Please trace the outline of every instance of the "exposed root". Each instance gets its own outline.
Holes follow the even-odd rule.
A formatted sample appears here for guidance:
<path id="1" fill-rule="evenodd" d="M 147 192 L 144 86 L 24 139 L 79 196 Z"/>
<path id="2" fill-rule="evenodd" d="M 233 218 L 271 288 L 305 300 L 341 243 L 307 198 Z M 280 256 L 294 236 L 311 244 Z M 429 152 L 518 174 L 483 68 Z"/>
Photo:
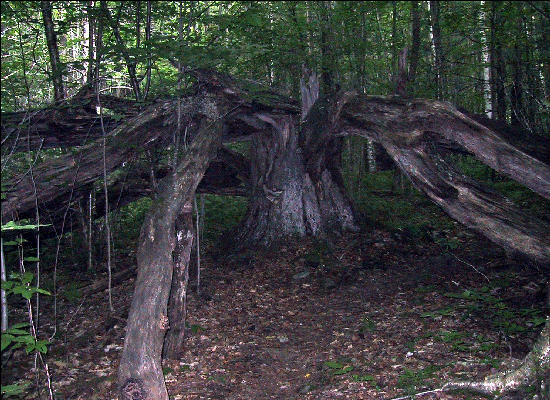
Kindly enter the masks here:
<path id="1" fill-rule="evenodd" d="M 487 395 L 503 394 L 514 391 L 527 386 L 536 381 L 541 382 L 543 386 L 548 386 L 550 382 L 550 316 L 549 316 L 542 331 L 533 348 L 522 361 L 518 367 L 513 369 L 490 376 L 481 381 L 466 381 L 450 382 L 443 386 L 443 390 L 447 391 L 460 389 L 467 390 Z M 542 388 L 543 392 L 547 389 Z"/>

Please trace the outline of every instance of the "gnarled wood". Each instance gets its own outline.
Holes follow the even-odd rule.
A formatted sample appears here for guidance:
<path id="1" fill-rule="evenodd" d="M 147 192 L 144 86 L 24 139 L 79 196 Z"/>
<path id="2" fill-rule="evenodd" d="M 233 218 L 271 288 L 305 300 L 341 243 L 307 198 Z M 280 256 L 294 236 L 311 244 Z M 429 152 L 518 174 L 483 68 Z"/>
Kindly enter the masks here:
<path id="1" fill-rule="evenodd" d="M 525 214 L 509 200 L 496 192 L 484 187 L 455 171 L 440 158 L 432 144 L 441 138 L 460 144 L 487 164 L 529 187 L 546 198 L 550 197 L 550 167 L 538 160 L 516 149 L 504 141 L 495 133 L 464 115 L 447 103 L 424 100 L 413 100 L 409 101 L 391 97 L 357 96 L 343 112 L 343 117 L 349 125 L 342 128 L 342 132 L 371 138 L 379 142 L 413 183 L 452 217 L 471 228 L 476 230 L 498 244 L 513 252 L 520 253 L 542 264 L 550 264 L 550 226 L 544 220 Z"/>
<path id="2" fill-rule="evenodd" d="M 129 313 L 124 347 L 118 373 L 121 400 L 167 400 L 168 398 L 161 366 L 161 356 L 164 336 L 168 328 L 167 305 L 169 297 L 173 268 L 172 253 L 176 244 L 174 228 L 175 220 L 183 205 L 191 199 L 209 163 L 220 143 L 221 135 L 220 115 L 214 102 L 209 98 L 204 98 L 201 113 L 206 116 L 201 123 L 200 129 L 188 148 L 184 153 L 181 161 L 173 175 L 161 183 L 159 194 L 154 200 L 154 205 L 143 224 L 137 256 L 138 272 L 133 298 Z"/>

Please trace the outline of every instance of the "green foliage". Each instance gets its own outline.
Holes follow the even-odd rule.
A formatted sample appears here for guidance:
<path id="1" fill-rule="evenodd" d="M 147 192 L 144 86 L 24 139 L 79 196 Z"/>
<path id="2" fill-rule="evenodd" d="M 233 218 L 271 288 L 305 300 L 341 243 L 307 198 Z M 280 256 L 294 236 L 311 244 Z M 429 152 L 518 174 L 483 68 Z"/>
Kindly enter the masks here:
<path id="1" fill-rule="evenodd" d="M 362 318 L 362 323 L 359 330 L 363 333 L 370 332 L 372 332 L 376 330 L 376 323 L 372 320 L 368 318 L 364 317 L 366 318 Z"/>
<path id="2" fill-rule="evenodd" d="M 2 398 L 15 397 L 21 397 L 25 394 L 27 390 L 30 385 L 30 382 L 26 381 L 17 384 L 13 384 L 4 386 L 2 384 L 1 388 Z"/>
<path id="3" fill-rule="evenodd" d="M 31 284 L 34 279 L 34 274 L 30 272 L 26 272 L 24 273 L 10 273 L 9 279 L 6 281 L 2 281 L 2 289 L 6 290 L 6 295 L 14 294 L 16 295 L 20 295 L 27 300 L 30 300 L 33 295 L 37 293 L 48 295 L 52 294 L 44 289 L 38 288 L 35 286 L 31 286 Z"/>
<path id="4" fill-rule="evenodd" d="M 204 219 L 204 243 L 209 244 L 215 243 L 221 236 L 236 226 L 245 215 L 247 202 L 246 198 L 212 195 L 204 195 L 204 208 L 205 212 Z M 200 201 L 198 205 L 200 208 Z"/>
<path id="5" fill-rule="evenodd" d="M 482 315 L 490 320 L 493 325 L 507 335 L 512 335 L 534 329 L 544 324 L 545 320 L 542 310 L 532 308 L 516 310 L 508 306 L 502 298 L 492 295 L 490 286 L 484 286 L 479 289 L 467 289 L 458 293 L 444 293 L 444 296 L 460 300 L 465 301 L 464 305 L 459 306 L 465 310 L 463 314 L 463 319 L 471 315 Z"/>
<path id="6" fill-rule="evenodd" d="M 188 329 L 194 334 L 196 334 L 202 332 L 206 330 L 207 329 L 197 324 L 193 324 L 189 325 L 186 324 L 186 329 Z"/>
<path id="7" fill-rule="evenodd" d="M 348 373 L 354 370 L 354 366 L 345 364 L 340 362 L 332 361 L 327 361 L 322 364 L 326 367 L 327 367 L 332 375 L 343 375 Z"/>
<path id="8" fill-rule="evenodd" d="M 76 282 L 69 282 L 64 288 L 62 292 L 61 293 L 62 296 L 67 299 L 70 303 L 74 304 L 76 302 L 81 298 L 81 294 L 79 290 L 79 286 L 81 286 Z"/>
<path id="9" fill-rule="evenodd" d="M 435 373 L 443 367 L 441 366 L 435 365 L 431 365 L 427 367 L 416 371 L 406 368 L 403 373 L 399 376 L 397 386 L 405 390 L 408 395 L 413 394 L 424 385 L 426 380 L 431 379 Z"/>

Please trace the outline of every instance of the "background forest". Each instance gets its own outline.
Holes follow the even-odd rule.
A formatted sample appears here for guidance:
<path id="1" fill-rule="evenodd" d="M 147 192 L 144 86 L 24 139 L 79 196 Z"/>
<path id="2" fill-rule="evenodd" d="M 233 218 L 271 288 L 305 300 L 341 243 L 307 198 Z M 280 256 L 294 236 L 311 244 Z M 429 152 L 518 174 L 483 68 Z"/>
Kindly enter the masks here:
<path id="1" fill-rule="evenodd" d="M 199 233 L 200 251 L 193 250 L 186 327 L 186 351 L 179 362 L 165 364 L 163 372 L 173 399 L 210 398 L 388 398 L 435 390 L 453 377 L 481 377 L 526 354 L 545 321 L 544 271 L 508 257 L 503 250 L 453 221 L 408 182 L 379 145 L 362 137 L 345 137 L 341 159 L 345 184 L 361 218 L 362 233 L 330 241 L 308 240 L 285 247 L 278 253 L 246 251 L 228 256 L 219 253 L 220 244 L 246 213 L 247 199 L 240 193 L 196 195 L 193 218 Z M 61 157 L 93 138 L 81 133 L 75 147 L 10 147 L 4 123 L 16 112 L 29 113 L 90 90 L 134 101 L 132 107 L 142 107 L 157 99 L 184 96 L 197 82 L 188 69 L 211 69 L 266 86 L 300 101 L 300 81 L 306 68 L 322 76 L 321 91 L 354 90 L 371 95 L 405 94 L 410 97 L 446 100 L 464 111 L 507 124 L 508 137 L 540 151 L 544 163 L 550 160 L 546 145 L 550 139 L 550 2 L 502 1 L 334 1 L 266 2 L 188 1 L 1 1 L 2 199 L 11 188 L 13 178 L 40 162 Z M 92 189 L 61 212 L 62 218 L 41 214 L 2 225 L 2 395 L 25 398 L 114 398 L 116 390 L 113 380 L 132 291 L 136 248 L 142 222 L 151 205 L 151 189 L 129 190 L 134 180 L 125 164 L 92 184 Z M 523 208 L 550 222 L 550 202 L 463 153 L 451 159 L 464 173 L 499 191 Z M 272 308 L 309 326 L 267 324 L 240 316 L 262 302 L 279 303 Z M 322 326 L 332 332 L 312 340 L 329 347 L 338 339 L 334 352 L 320 354 L 309 341 L 298 352 L 311 355 L 307 362 L 280 347 Z M 175 157 L 174 146 L 145 153 L 132 162 L 169 168 Z M 272 343 L 264 360 L 240 345 L 253 343 L 248 334 Z M 324 310 L 337 309 L 337 316 L 283 305 L 300 297 L 300 304 L 323 304 Z M 267 363 L 266 356 L 277 370 L 246 376 L 252 365 Z M 349 349 L 367 340 L 374 358 L 357 356 Z M 250 142 L 238 141 L 227 146 L 238 154 L 248 155 Z M 105 110 L 113 122 L 125 118 L 124 111 Z M 406 53 L 406 80 L 400 79 L 399 60 Z M 208 358 L 219 346 L 225 348 L 221 360 Z M 438 398 L 462 399 L 479 397 L 461 393 Z M 363 292 L 361 283 L 377 281 L 376 287 Z M 413 365 L 407 363 L 425 350 L 428 355 Z M 527 395 L 545 399 L 536 385 Z M 280 294 L 259 294 L 263 286 Z M 397 302 L 398 293 L 405 293 L 406 305 Z M 393 331 L 392 341 L 380 335 L 385 331 Z M 224 322 L 231 331 L 216 334 Z M 239 305 L 239 289 L 248 300 Z M 252 283 L 235 284 L 252 276 Z M 359 249 L 372 246 L 372 255 Z M 298 369 L 305 378 L 293 379 Z M 302 296 L 299 290 L 317 290 Z M 305 320 L 318 317 L 310 327 Z"/>

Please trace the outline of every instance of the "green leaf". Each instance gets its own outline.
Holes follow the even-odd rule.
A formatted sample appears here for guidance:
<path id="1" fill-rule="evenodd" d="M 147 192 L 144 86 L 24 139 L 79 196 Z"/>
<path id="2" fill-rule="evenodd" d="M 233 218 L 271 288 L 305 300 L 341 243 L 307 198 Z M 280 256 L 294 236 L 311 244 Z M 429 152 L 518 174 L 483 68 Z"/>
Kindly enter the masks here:
<path id="1" fill-rule="evenodd" d="M 27 344 L 33 344 L 34 346 L 35 341 L 32 335 L 31 335 L 27 333 L 26 335 L 16 336 L 14 336 L 13 341 L 15 342 Z"/>
<path id="2" fill-rule="evenodd" d="M 334 376 L 335 375 L 342 375 L 347 373 L 353 370 L 355 368 L 352 366 L 347 366 L 339 370 L 335 370 L 332 372 Z"/>
<path id="3" fill-rule="evenodd" d="M 28 327 L 29 325 L 29 323 L 27 322 L 21 322 L 23 323 L 18 323 L 13 325 L 11 328 L 13 329 L 17 329 L 25 327 Z"/>
<path id="4" fill-rule="evenodd" d="M 36 345 L 33 341 L 33 343 L 28 343 L 25 349 L 26 353 L 29 354 L 35 350 L 36 349 Z"/>
<path id="5" fill-rule="evenodd" d="M 22 283 L 26 284 L 31 283 L 34 277 L 34 274 L 31 272 L 28 271 L 24 273 L 21 278 Z"/>
<path id="6" fill-rule="evenodd" d="M 324 365 L 329 368 L 334 369 L 341 369 L 345 366 L 342 364 L 337 362 L 331 361 L 328 361 L 324 362 Z"/>
<path id="7" fill-rule="evenodd" d="M 51 343 L 49 341 L 45 340 L 40 340 L 36 342 L 36 349 L 41 353 L 46 354 L 48 349 L 47 350 L 47 346 Z"/>
<path id="8" fill-rule="evenodd" d="M 29 333 L 30 332 L 21 329 L 15 328 L 12 327 L 12 328 L 7 329 L 6 332 L 13 335 L 25 335 Z"/>
<path id="9" fill-rule="evenodd" d="M 32 262 L 36 262 L 40 261 L 39 258 L 32 256 L 28 256 L 30 257 L 26 257 L 25 256 L 24 261 Z"/>
<path id="10" fill-rule="evenodd" d="M 22 382 L 24 383 L 1 386 L 1 391 L 2 395 L 10 396 L 15 395 L 19 395 L 24 393 L 30 384 L 29 382 Z"/>
<path id="11" fill-rule="evenodd" d="M 15 337 L 15 336 L 6 333 L 2 333 L 1 338 L 1 351 L 3 351 L 14 341 Z"/>
<path id="12" fill-rule="evenodd" d="M 1 226 L 1 230 L 3 231 L 24 230 L 31 230 L 35 229 L 40 226 L 40 227 L 45 226 L 50 226 L 50 224 L 23 224 L 19 225 L 14 221 L 9 221 L 9 222 Z"/>

